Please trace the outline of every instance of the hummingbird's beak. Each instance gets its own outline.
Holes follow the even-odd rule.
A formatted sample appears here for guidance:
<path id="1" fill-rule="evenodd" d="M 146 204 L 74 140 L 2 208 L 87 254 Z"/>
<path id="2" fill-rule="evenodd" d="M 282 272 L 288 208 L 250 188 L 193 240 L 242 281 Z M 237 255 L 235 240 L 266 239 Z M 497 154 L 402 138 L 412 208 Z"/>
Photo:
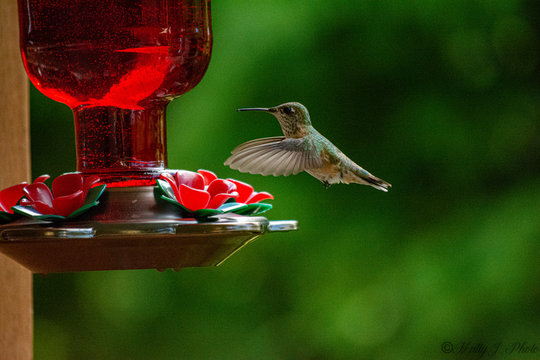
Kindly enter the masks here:
<path id="1" fill-rule="evenodd" d="M 272 112 L 272 108 L 240 108 L 242 109 L 237 109 L 237 111 L 257 111 Z"/>

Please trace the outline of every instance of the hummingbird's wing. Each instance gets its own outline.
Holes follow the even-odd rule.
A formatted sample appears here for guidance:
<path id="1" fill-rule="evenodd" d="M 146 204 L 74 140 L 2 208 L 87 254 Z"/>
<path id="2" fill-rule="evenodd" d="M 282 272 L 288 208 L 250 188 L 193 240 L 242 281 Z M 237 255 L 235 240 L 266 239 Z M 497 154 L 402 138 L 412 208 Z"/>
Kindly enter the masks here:
<path id="1" fill-rule="evenodd" d="M 308 169 L 317 168 L 322 166 L 322 160 L 312 142 L 305 138 L 292 139 L 281 136 L 251 140 L 240 145 L 232 151 L 232 155 L 225 161 L 225 165 L 229 166 L 233 169 L 253 174 L 270 175 L 274 176 L 295 174 Z"/>

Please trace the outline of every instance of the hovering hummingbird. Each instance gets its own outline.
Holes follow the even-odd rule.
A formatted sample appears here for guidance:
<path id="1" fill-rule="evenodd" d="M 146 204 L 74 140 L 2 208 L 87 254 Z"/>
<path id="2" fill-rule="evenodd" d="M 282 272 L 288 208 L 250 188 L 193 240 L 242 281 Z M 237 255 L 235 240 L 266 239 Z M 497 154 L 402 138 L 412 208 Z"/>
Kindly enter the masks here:
<path id="1" fill-rule="evenodd" d="M 270 175 L 274 176 L 296 174 L 304 170 L 322 182 L 326 187 L 338 183 L 355 183 L 369 185 L 379 190 L 387 192 L 391 184 L 374 176 L 351 160 L 312 126 L 307 108 L 296 102 L 290 102 L 270 108 L 248 108 L 240 109 L 236 111 L 262 111 L 271 113 L 276 117 L 282 129 L 284 136 L 279 136 L 257 139 L 246 142 L 235 148 L 225 164 L 236 170 L 253 174 Z"/>

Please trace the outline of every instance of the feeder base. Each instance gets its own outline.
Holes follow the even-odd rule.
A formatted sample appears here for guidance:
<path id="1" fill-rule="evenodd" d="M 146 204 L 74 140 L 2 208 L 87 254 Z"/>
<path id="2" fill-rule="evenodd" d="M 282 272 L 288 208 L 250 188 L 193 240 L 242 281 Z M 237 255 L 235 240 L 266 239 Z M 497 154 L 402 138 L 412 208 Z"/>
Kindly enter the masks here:
<path id="1" fill-rule="evenodd" d="M 163 270 L 168 268 L 179 269 L 185 267 L 218 266 L 241 248 L 258 237 L 268 232 L 297 230 L 297 222 L 293 220 L 283 221 L 268 221 L 264 216 L 250 217 L 231 214 L 222 214 L 202 222 L 192 219 L 179 218 L 178 211 L 173 204 L 159 203 L 154 200 L 152 187 L 138 187 L 134 188 L 108 188 L 102 198 L 103 204 L 83 215 L 76 221 L 57 223 L 21 219 L 9 224 L 0 226 L 0 251 L 29 269 L 35 273 L 49 273 L 106 270 L 149 269 Z"/>

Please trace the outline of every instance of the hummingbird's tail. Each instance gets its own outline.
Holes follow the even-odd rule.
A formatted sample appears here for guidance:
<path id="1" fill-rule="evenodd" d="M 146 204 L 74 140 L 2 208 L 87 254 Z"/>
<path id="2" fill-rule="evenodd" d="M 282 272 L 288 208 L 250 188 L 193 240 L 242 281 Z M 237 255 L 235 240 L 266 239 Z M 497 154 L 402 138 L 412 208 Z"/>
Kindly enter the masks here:
<path id="1" fill-rule="evenodd" d="M 364 177 L 363 180 L 369 185 L 377 189 L 382 191 L 387 192 L 391 186 L 391 184 L 381 179 L 370 174 L 370 176 L 368 177 Z"/>
<path id="2" fill-rule="evenodd" d="M 387 192 L 392 185 L 384 180 L 381 179 L 373 175 L 358 165 L 353 162 L 349 159 L 350 163 L 346 170 L 344 172 L 342 182 L 345 183 L 356 183 L 360 184 L 369 185 L 377 189 L 382 191 Z"/>

